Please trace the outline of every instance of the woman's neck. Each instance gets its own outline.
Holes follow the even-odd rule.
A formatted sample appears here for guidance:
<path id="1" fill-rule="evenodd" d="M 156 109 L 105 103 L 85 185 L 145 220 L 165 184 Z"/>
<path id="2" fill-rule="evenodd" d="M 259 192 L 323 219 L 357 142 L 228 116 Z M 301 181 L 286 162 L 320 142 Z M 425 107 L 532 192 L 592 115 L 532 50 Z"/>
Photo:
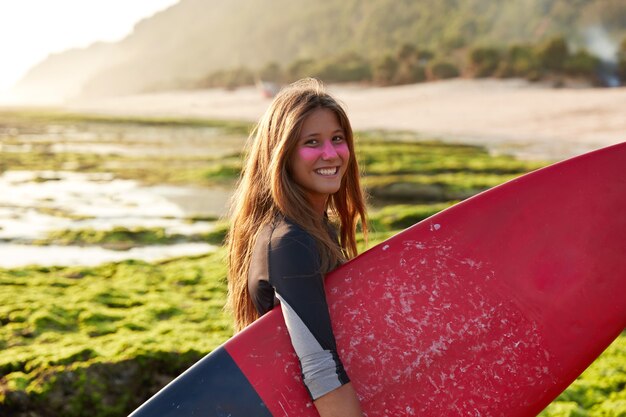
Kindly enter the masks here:
<path id="1" fill-rule="evenodd" d="M 321 218 L 325 216 L 327 207 L 328 197 L 327 195 L 309 195 L 307 199 L 311 205 L 312 208 Z"/>

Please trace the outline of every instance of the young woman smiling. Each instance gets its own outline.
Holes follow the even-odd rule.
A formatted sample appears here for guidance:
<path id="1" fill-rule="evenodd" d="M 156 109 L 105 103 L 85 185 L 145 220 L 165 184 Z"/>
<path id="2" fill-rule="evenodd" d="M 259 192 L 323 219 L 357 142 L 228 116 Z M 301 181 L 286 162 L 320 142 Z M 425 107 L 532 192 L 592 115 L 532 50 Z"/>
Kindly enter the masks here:
<path id="1" fill-rule="evenodd" d="M 365 203 L 359 180 L 359 170 L 354 153 L 353 133 L 346 113 L 333 97 L 326 93 L 321 83 L 313 79 L 305 79 L 290 85 L 278 94 L 250 137 L 247 158 L 233 202 L 230 231 L 228 236 L 229 270 L 229 304 L 234 316 L 236 331 L 241 330 L 280 303 L 288 331 L 302 369 L 303 381 L 321 417 L 349 417 L 362 415 L 357 397 L 337 352 L 324 291 L 323 276 L 346 260 L 357 255 L 356 228 L 359 221 L 366 236 Z"/>

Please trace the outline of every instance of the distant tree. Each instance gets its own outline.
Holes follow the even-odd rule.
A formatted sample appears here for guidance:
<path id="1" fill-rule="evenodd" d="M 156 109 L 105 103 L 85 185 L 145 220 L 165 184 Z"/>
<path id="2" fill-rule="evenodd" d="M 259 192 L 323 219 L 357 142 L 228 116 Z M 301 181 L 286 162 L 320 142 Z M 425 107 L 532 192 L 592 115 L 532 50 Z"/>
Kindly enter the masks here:
<path id="1" fill-rule="evenodd" d="M 283 72 L 279 64 L 275 62 L 269 62 L 259 70 L 258 75 L 259 78 L 264 81 L 278 83 L 282 82 L 283 78 Z"/>
<path id="2" fill-rule="evenodd" d="M 225 77 L 225 84 L 222 86 L 229 89 L 233 89 L 241 86 L 250 85 L 254 85 L 254 74 L 249 68 L 245 67 L 239 67 L 232 70 L 226 72 Z"/>
<path id="3" fill-rule="evenodd" d="M 346 52 L 339 55 L 314 60 L 306 58 L 301 58 L 294 61 L 287 65 L 283 75 L 286 81 L 294 81 L 306 77 L 313 77 L 318 78 L 326 82 L 358 82 L 371 80 L 372 74 L 370 62 L 355 52 Z"/>
<path id="4" fill-rule="evenodd" d="M 307 58 L 300 58 L 293 61 L 287 66 L 284 74 L 286 81 L 291 82 L 295 81 L 299 79 L 307 77 L 314 76 L 315 70 L 315 61 L 311 59 Z"/>
<path id="5" fill-rule="evenodd" d="M 405 43 L 400 46 L 396 54 L 396 59 L 400 62 L 410 62 L 417 61 L 419 53 L 417 48 L 411 44 Z"/>
<path id="6" fill-rule="evenodd" d="M 426 74 L 424 66 L 420 60 L 420 52 L 414 45 L 408 44 L 403 44 L 398 50 L 396 55 L 397 67 L 392 79 L 392 83 L 397 85 L 402 84 L 407 84 L 425 81 L 426 78 Z"/>
<path id="7" fill-rule="evenodd" d="M 476 77 L 486 77 L 494 75 L 500 63 L 500 52 L 498 49 L 491 47 L 475 47 L 470 50 L 469 54 L 470 72 Z"/>
<path id="8" fill-rule="evenodd" d="M 548 71 L 557 73 L 561 72 L 564 68 L 565 63 L 569 55 L 569 49 L 563 36 L 558 36 L 548 40 L 544 44 L 539 45 L 537 54 L 540 62 L 541 68 Z"/>
<path id="9" fill-rule="evenodd" d="M 585 49 L 581 49 L 567 58 L 563 66 L 564 72 L 568 75 L 578 77 L 583 77 L 592 81 L 596 76 L 596 72 L 601 61 L 596 57 L 592 55 Z"/>
<path id="10" fill-rule="evenodd" d="M 450 62 L 442 60 L 437 60 L 431 62 L 428 67 L 428 71 L 429 79 L 434 80 L 446 79 L 458 77 L 461 74 L 457 66 Z"/>
<path id="11" fill-rule="evenodd" d="M 393 84 L 392 83 L 398 68 L 398 63 L 396 59 L 392 56 L 388 54 L 377 60 L 374 64 L 372 70 L 372 79 L 375 84 L 384 86 Z"/>
<path id="12" fill-rule="evenodd" d="M 420 49 L 418 52 L 418 58 L 420 65 L 424 66 L 428 64 L 435 56 L 434 52 L 431 51 L 426 49 Z"/>
<path id="13" fill-rule="evenodd" d="M 419 65 L 411 64 L 404 62 L 400 62 L 391 82 L 395 85 L 409 84 L 421 82 L 425 81 L 427 77 L 425 68 Z"/>
<path id="14" fill-rule="evenodd" d="M 528 45 L 522 45 L 516 44 L 508 47 L 502 57 L 495 75 L 502 78 L 515 77 L 522 77 L 528 79 L 534 79 L 538 78 L 539 72 L 539 66 L 538 59 L 532 47 Z"/>
<path id="15" fill-rule="evenodd" d="M 371 79 L 371 70 L 369 62 L 357 53 L 351 52 L 346 53 L 318 62 L 313 73 L 316 77 L 328 82 L 350 82 L 367 81 Z"/>

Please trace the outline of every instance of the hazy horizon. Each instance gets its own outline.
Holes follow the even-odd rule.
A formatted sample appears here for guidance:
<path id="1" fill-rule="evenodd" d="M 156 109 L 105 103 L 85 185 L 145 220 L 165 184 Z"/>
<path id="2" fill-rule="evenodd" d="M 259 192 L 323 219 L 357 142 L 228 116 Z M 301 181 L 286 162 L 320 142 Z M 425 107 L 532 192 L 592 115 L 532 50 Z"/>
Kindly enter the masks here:
<path id="1" fill-rule="evenodd" d="M 0 15 L 3 19 L 3 23 L 0 27 L 0 54 L 3 58 L 0 67 L 0 104 L 10 102 L 10 90 L 35 66 L 51 55 L 77 48 L 85 48 L 97 42 L 116 42 L 128 36 L 138 22 L 177 3 L 180 0 L 136 0 L 129 2 L 122 0 L 92 0 L 88 1 L 74 0 L 61 0 L 53 2 L 43 2 L 35 0 L 6 0 L 0 3 Z"/>

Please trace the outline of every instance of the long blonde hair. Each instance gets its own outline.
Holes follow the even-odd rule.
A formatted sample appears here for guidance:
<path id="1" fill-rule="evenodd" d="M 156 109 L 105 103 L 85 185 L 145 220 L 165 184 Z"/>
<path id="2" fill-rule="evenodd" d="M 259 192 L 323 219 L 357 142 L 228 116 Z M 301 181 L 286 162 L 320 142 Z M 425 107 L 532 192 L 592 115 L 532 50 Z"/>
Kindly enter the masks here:
<path id="1" fill-rule="evenodd" d="M 367 238 L 367 227 L 365 215 L 365 201 L 359 179 L 359 170 L 355 154 L 352 128 L 345 112 L 335 99 L 325 92 L 322 83 L 314 79 L 304 79 L 290 85 L 278 94 L 249 137 L 247 148 L 247 156 L 231 208 L 231 227 L 227 237 L 228 255 L 228 307 L 232 310 L 236 331 L 240 331 L 259 317 L 248 291 L 248 273 L 251 256 L 259 230 L 279 215 L 283 215 L 307 231 L 315 240 L 319 249 L 323 275 L 340 263 L 357 255 L 356 232 L 357 224 L 360 219 L 362 232 Z M 329 217 L 339 225 L 339 248 L 329 235 L 325 220 L 316 213 L 306 199 L 304 191 L 292 178 L 289 172 L 289 160 L 297 144 L 303 123 L 307 116 L 319 108 L 330 109 L 335 113 L 345 134 L 345 139 L 350 151 L 350 156 L 340 189 L 330 197 L 326 207 Z"/>

